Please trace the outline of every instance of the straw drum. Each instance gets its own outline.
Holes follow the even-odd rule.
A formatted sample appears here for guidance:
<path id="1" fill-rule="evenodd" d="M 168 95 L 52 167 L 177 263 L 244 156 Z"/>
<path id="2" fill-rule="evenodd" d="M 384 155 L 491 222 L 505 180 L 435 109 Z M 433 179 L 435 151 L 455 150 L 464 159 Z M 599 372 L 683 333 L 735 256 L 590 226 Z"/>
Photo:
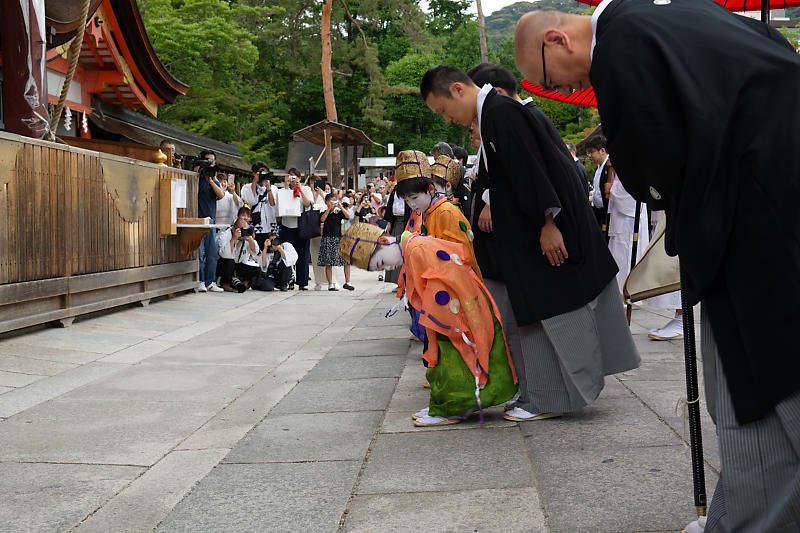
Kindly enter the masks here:
<path id="1" fill-rule="evenodd" d="M 461 166 L 458 161 L 447 155 L 439 155 L 431 167 L 431 171 L 433 176 L 446 180 L 451 186 L 454 191 L 459 184 L 462 176 Z"/>
<path id="2" fill-rule="evenodd" d="M 427 157 L 423 152 L 411 150 L 405 150 L 398 153 L 396 160 L 395 175 L 398 183 L 411 178 L 431 178 L 431 168 Z"/>
<path id="3" fill-rule="evenodd" d="M 354 223 L 350 227 L 342 236 L 338 250 L 339 254 L 346 262 L 364 270 L 368 270 L 370 259 L 377 245 L 378 238 L 384 233 L 380 227 L 375 225 L 364 223 Z"/>

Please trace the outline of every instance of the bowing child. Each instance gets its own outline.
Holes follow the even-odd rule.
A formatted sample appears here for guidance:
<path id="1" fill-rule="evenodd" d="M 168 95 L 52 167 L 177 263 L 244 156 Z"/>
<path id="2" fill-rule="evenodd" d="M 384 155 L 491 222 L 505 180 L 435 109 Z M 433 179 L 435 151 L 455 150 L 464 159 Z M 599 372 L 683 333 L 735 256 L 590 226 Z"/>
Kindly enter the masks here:
<path id="1" fill-rule="evenodd" d="M 483 409 L 509 401 L 517 392 L 516 377 L 507 349 L 498 311 L 494 301 L 473 267 L 467 247 L 462 244 L 406 231 L 398 242 L 395 237 L 385 235 L 379 227 L 361 223 L 351 225 L 342 237 L 338 252 L 347 263 L 369 271 L 390 270 L 403 267 L 406 280 L 406 294 L 410 303 L 420 313 L 420 324 L 426 328 L 428 340 L 423 356 L 428 368 L 425 376 L 432 386 L 429 406 L 412 415 L 414 426 L 426 427 L 459 423 L 477 410 L 483 423 Z"/>

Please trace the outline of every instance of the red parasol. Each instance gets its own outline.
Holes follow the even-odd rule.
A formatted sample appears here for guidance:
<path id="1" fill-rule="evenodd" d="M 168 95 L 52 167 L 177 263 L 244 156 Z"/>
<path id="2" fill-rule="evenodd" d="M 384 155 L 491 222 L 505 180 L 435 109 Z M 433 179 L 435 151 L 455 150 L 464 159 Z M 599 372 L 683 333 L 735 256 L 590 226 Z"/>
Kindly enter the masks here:
<path id="1" fill-rule="evenodd" d="M 521 85 L 523 89 L 532 94 L 565 103 L 588 107 L 597 107 L 594 91 L 591 87 L 577 91 L 569 95 L 564 95 L 557 91 L 548 90 L 541 86 L 533 83 L 523 78 Z"/>

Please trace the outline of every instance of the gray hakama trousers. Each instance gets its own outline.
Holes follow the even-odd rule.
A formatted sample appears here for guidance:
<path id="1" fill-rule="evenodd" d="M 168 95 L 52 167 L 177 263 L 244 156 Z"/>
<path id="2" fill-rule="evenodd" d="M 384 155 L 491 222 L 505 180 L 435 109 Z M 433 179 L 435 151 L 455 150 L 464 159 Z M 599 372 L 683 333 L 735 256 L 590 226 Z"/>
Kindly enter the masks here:
<path id="1" fill-rule="evenodd" d="M 771 413 L 759 420 L 741 425 L 737 423 L 733 405 L 707 315 L 702 306 L 701 334 L 704 379 L 708 410 L 716 425 L 721 463 L 721 474 L 708 511 L 706 533 L 749 533 L 753 532 L 786 533 L 800 531 L 800 392 L 778 403 Z"/>
<path id="2" fill-rule="evenodd" d="M 505 284 L 492 280 L 484 281 L 498 305 L 510 353 L 518 376 L 520 396 L 514 405 L 532 413 L 549 412 L 575 412 L 596 400 L 605 385 L 604 376 L 639 367 L 640 359 L 626 320 L 616 280 L 612 280 L 594 300 L 575 310 L 523 327 L 517 326 Z"/>

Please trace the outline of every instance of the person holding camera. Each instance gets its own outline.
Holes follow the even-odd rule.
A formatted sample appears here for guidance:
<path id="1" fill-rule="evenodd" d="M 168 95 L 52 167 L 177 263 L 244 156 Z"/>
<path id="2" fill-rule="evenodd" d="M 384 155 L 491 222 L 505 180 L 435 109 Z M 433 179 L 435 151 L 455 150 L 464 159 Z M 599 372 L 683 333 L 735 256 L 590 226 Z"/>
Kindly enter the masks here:
<path id="1" fill-rule="evenodd" d="M 300 216 L 281 216 L 280 237 L 283 243 L 291 243 L 297 252 L 298 258 L 296 265 L 296 282 L 300 291 L 306 290 L 309 280 L 310 248 L 310 240 L 301 238 L 298 229 Z M 314 200 L 302 189 L 300 180 L 301 172 L 296 168 L 290 168 L 287 174 L 285 188 L 294 192 L 294 196 L 301 199 L 303 211 L 310 209 Z M 294 288 L 291 283 L 289 289 Z"/>
<path id="2" fill-rule="evenodd" d="M 217 243 L 219 252 L 219 271 L 223 290 L 242 293 L 246 291 L 253 279 L 259 275 L 259 255 L 260 249 L 254 237 L 253 228 L 249 226 L 244 218 L 239 217 L 231 228 L 220 233 Z"/>
<path id="3" fill-rule="evenodd" d="M 221 224 L 232 225 L 237 217 L 238 210 L 243 206 L 243 202 L 237 193 L 233 174 L 225 174 L 219 171 L 217 178 L 224 192 L 224 197 L 217 200 L 216 209 L 216 220 L 217 224 Z"/>
<path id="4" fill-rule="evenodd" d="M 350 266 L 338 253 L 339 244 L 341 239 L 341 229 L 342 221 L 351 217 L 348 210 L 344 209 L 334 193 L 329 193 L 325 199 L 328 208 L 322 215 L 323 228 L 318 265 L 325 268 L 325 273 L 328 283 L 328 291 L 338 291 L 333 281 L 332 267 L 336 266 L 344 266 L 345 282 L 343 286 L 346 290 L 355 290 L 350 283 Z"/>
<path id="5" fill-rule="evenodd" d="M 277 189 L 271 182 L 272 175 L 268 166 L 264 161 L 258 161 L 251 166 L 253 178 L 250 184 L 243 186 L 241 193 L 242 200 L 250 207 L 252 214 L 251 221 L 255 231 L 255 240 L 262 247 L 268 232 L 273 232 L 278 229 L 275 210 Z"/>
<path id="6" fill-rule="evenodd" d="M 257 290 L 272 291 L 276 288 L 283 292 L 287 291 L 294 274 L 294 267 L 298 259 L 298 255 L 291 243 L 281 241 L 275 232 L 269 232 L 260 257 L 259 265 L 260 269 L 259 275 L 252 281 L 252 287 Z"/>
<path id="7" fill-rule="evenodd" d="M 216 173 L 215 153 L 210 150 L 203 150 L 193 164 L 193 170 L 198 173 L 198 218 L 209 218 L 212 224 L 216 222 L 216 212 L 217 200 L 224 197 L 224 191 L 215 177 Z M 212 227 L 202 241 L 198 250 L 199 264 L 199 276 L 200 280 L 197 292 L 223 292 L 221 288 L 215 283 L 218 257 L 216 242 L 216 229 Z"/>

